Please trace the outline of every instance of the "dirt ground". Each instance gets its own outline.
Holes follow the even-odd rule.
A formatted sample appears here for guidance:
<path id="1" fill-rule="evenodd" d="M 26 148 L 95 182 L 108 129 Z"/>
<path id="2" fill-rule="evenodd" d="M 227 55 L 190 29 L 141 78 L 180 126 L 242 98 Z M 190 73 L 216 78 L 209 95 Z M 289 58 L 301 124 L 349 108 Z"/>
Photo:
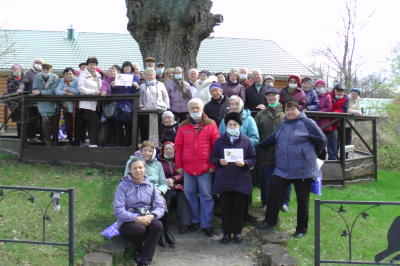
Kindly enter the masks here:
<path id="1" fill-rule="evenodd" d="M 223 235 L 222 232 L 220 218 L 214 216 L 213 223 L 214 232 L 217 234 L 211 238 L 206 236 L 202 228 L 195 232 L 189 232 L 183 235 L 178 232 L 179 226 L 170 226 L 170 229 L 175 238 L 176 242 L 173 246 L 162 247 L 158 246 L 151 265 L 188 265 L 192 266 L 209 265 L 226 265 L 237 266 L 258 265 L 258 256 L 252 252 L 256 249 L 257 241 L 251 229 L 244 229 L 242 233 L 243 241 L 237 245 L 233 240 L 227 244 L 222 244 L 221 241 Z"/>

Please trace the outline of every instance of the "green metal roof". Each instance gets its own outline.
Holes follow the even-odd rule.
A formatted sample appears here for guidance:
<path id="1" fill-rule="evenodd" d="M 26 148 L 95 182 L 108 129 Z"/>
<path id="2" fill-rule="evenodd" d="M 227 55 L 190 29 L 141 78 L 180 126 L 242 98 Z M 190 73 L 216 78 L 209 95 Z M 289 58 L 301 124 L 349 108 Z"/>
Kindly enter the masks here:
<path id="1" fill-rule="evenodd" d="M 18 63 L 25 69 L 32 68 L 33 58 L 40 57 L 45 61 L 52 62 L 54 70 L 61 70 L 71 66 L 76 69 L 81 62 L 85 62 L 88 57 L 97 57 L 100 69 L 104 70 L 115 64 L 121 64 L 125 61 L 137 62 L 143 67 L 142 57 L 137 42 L 128 34 L 83 32 L 75 33 L 76 39 L 72 40 L 67 39 L 67 31 L 61 31 L 4 30 L 0 32 L 7 35 L 10 43 L 14 43 L 15 53 L 7 55 L 0 63 L 0 69 L 10 69 L 12 64 Z M 264 74 L 279 76 L 286 76 L 292 74 L 315 76 L 315 74 L 274 42 L 269 40 L 230 38 L 211 37 L 204 40 L 201 44 L 197 59 L 198 69 L 206 69 L 213 73 L 220 72 L 228 73 L 232 67 L 247 67 L 250 71 L 254 68 L 260 68 Z"/>

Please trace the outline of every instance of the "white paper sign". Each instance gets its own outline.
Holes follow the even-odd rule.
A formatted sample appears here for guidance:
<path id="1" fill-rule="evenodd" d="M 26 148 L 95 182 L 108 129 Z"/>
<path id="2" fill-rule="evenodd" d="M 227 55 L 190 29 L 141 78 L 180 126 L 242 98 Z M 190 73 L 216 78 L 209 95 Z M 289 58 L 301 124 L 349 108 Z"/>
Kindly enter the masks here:
<path id="1" fill-rule="evenodd" d="M 238 161 L 242 162 L 244 161 L 243 154 L 243 149 L 224 149 L 224 155 L 225 155 L 224 159 L 228 162 L 234 162 Z"/>
<path id="2" fill-rule="evenodd" d="M 117 74 L 115 78 L 115 85 L 118 86 L 132 86 L 133 80 L 133 76 L 135 75 L 129 74 Z"/>

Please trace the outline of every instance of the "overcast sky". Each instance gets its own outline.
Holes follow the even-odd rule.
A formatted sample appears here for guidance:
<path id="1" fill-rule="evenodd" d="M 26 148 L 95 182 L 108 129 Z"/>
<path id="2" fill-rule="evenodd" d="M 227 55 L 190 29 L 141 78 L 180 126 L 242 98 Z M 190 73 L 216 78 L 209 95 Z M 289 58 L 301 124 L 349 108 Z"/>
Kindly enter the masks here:
<path id="1" fill-rule="evenodd" d="M 310 55 L 313 48 L 323 47 L 327 45 L 335 46 L 340 42 L 335 30 L 342 30 L 343 26 L 340 14 L 345 12 L 344 0 L 278 0 L 274 1 L 264 0 L 215 0 L 211 12 L 224 15 L 224 22 L 219 26 L 215 27 L 214 37 L 224 37 L 266 39 L 272 40 L 295 57 L 301 62 L 306 65 L 314 60 Z M 0 0 L 0 25 L 7 29 L 63 31 L 67 29 L 68 24 L 73 24 L 75 30 L 79 32 L 104 32 L 127 33 L 126 26 L 127 22 L 125 0 L 108 1 L 102 0 L 5 0 Z M 361 32 L 357 32 L 357 41 L 356 50 L 366 62 L 364 66 L 364 74 L 374 71 L 378 71 L 387 65 L 383 64 L 393 48 L 400 39 L 400 16 L 398 12 L 400 1 L 396 0 L 358 0 L 358 28 L 365 22 L 370 14 L 376 11 L 368 20 Z"/>

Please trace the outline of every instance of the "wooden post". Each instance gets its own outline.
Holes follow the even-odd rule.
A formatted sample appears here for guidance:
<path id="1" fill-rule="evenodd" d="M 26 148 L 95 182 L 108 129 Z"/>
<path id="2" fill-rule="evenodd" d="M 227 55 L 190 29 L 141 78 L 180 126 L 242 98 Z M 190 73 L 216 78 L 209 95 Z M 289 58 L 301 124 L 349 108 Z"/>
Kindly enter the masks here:
<path id="1" fill-rule="evenodd" d="M 346 116 L 343 116 L 341 120 L 340 121 L 341 139 L 339 140 L 340 142 L 340 156 L 342 168 L 342 172 L 343 178 L 342 183 L 342 187 L 345 188 L 345 180 L 346 182 L 345 171 L 346 158 L 345 147 L 345 142 L 346 136 L 345 138 L 346 132 L 346 127 L 345 129 L 346 123 Z"/>
<path id="2" fill-rule="evenodd" d="M 133 103 L 132 122 L 132 133 L 131 150 L 131 154 L 133 154 L 137 149 L 138 151 L 138 115 L 139 101 L 139 97 L 133 97 Z"/>
<path id="3" fill-rule="evenodd" d="M 100 251 L 106 253 L 110 254 L 115 260 L 119 261 L 123 258 L 125 251 L 125 247 L 124 245 L 119 243 L 114 243 L 111 242 L 104 244 L 100 247 Z"/>
<path id="4" fill-rule="evenodd" d="M 19 160 L 22 160 L 23 156 L 23 150 L 25 146 L 26 142 L 27 134 L 27 122 L 28 106 L 28 102 L 25 98 L 25 96 L 22 92 L 21 97 L 21 128 L 20 143 Z"/>
<path id="5" fill-rule="evenodd" d="M 375 117 L 372 121 L 372 127 L 373 133 L 372 131 L 373 137 L 373 151 L 374 157 L 375 171 L 375 180 L 378 181 L 377 176 L 378 178 L 377 172 L 378 168 L 377 155 L 377 130 L 376 125 L 377 127 L 377 121 Z"/>
<path id="6" fill-rule="evenodd" d="M 154 143 L 156 147 L 159 147 L 159 143 L 158 128 L 158 113 L 154 112 L 151 112 L 149 116 L 149 140 Z"/>
<path id="7" fill-rule="evenodd" d="M 8 111 L 7 104 L 4 104 L 4 119 L 6 119 L 8 116 Z M 8 123 L 6 123 L 4 122 L 6 121 L 2 122 L 5 123 L 5 124 L 4 129 L 5 132 L 7 132 L 8 128 Z"/>

